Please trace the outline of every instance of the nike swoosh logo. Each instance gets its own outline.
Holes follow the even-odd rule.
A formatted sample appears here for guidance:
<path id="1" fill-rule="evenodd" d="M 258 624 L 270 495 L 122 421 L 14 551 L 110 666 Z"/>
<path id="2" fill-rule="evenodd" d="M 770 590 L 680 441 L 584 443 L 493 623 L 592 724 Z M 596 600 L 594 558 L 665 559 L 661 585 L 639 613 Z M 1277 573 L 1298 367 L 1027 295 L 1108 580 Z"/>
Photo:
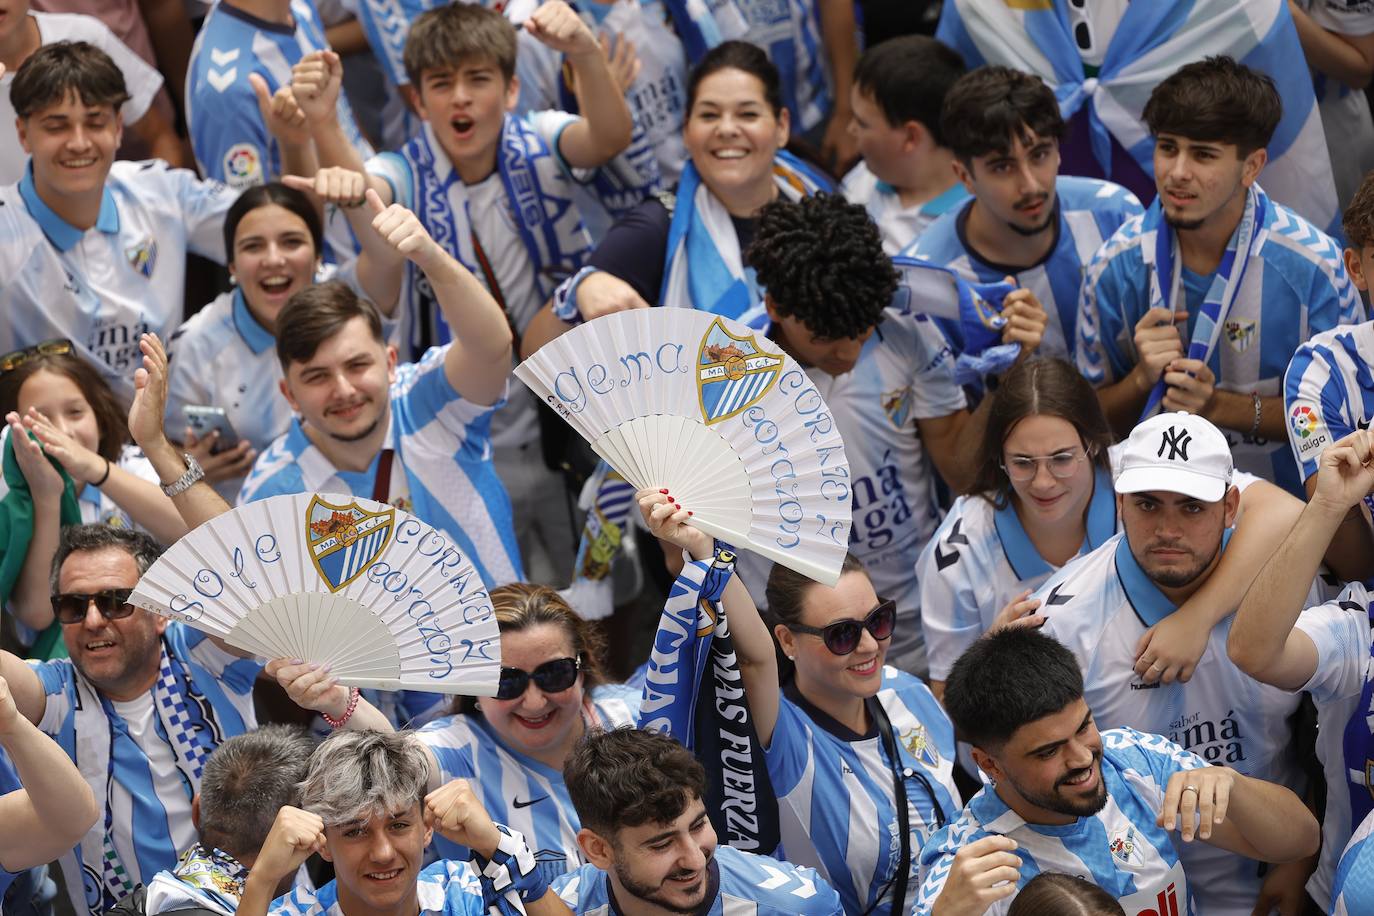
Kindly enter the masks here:
<path id="1" fill-rule="evenodd" d="M 518 799 L 513 800 L 513 807 L 519 809 L 527 807 L 547 798 L 549 796 L 542 796 L 525 801 Z"/>

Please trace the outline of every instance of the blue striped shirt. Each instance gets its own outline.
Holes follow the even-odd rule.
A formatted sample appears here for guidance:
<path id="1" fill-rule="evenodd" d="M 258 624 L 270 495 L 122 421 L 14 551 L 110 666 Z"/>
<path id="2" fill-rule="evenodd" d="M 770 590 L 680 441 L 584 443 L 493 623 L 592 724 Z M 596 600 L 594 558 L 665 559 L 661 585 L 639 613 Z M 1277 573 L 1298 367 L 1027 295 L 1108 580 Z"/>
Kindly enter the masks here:
<path id="1" fill-rule="evenodd" d="M 752 854 L 722 845 L 717 847 L 708 868 L 707 900 L 692 913 L 696 916 L 838 916 L 844 912 L 838 894 L 813 870 L 765 856 Z M 555 880 L 553 888 L 574 913 L 589 916 L 616 916 L 620 911 L 611 903 L 609 875 L 592 865 L 585 865 Z"/>
<path id="2" fill-rule="evenodd" d="M 1144 212 L 1138 199 L 1124 187 L 1098 179 L 1062 176 L 1055 181 L 1057 220 L 1054 226 L 1055 243 L 1044 261 L 1023 269 L 989 262 L 971 247 L 966 236 L 966 225 L 972 202 L 939 218 L 923 230 L 906 253 L 952 269 L 970 281 L 985 283 L 999 282 L 1011 274 L 1019 286 L 1032 290 L 1050 317 L 1038 352 L 1043 355 L 1072 359 L 1078 315 L 1080 286 L 1084 268 L 1101 245 L 1129 219 Z M 957 322 L 939 319 L 940 326 L 957 346 L 962 339 Z"/>
<path id="3" fill-rule="evenodd" d="M 1256 254 L 1246 267 L 1242 284 L 1226 317 L 1209 363 L 1220 389 L 1269 397 L 1282 395 L 1283 376 L 1295 351 L 1314 334 L 1363 319 L 1363 307 L 1343 265 L 1341 251 L 1336 242 L 1284 206 L 1270 200 Z M 1135 366 L 1134 328 L 1151 305 L 1150 272 L 1142 257 L 1146 245 L 1154 245 L 1154 229 L 1160 218 L 1157 202 L 1145 216 L 1129 220 L 1095 255 L 1084 274 L 1076 359 L 1081 372 L 1097 387 L 1123 378 Z M 1223 429 L 1232 447 L 1237 468 L 1260 476 L 1300 495 L 1303 490 L 1288 447 Z M 1183 337 L 1186 351 L 1201 303 L 1188 296 L 1189 319 Z"/>
<path id="4" fill-rule="evenodd" d="M 865 736 L 856 735 L 788 690 L 780 699 L 777 723 L 765 754 L 769 774 L 778 797 L 784 856 L 788 861 L 816 868 L 839 893 L 846 912 L 889 914 L 891 893 L 900 854 L 898 813 L 894 801 L 893 765 L 876 730 Z M 877 699 L 888 716 L 897 739 L 909 809 L 911 867 L 907 905 L 913 897 L 919 851 L 941 822 L 955 816 L 959 796 L 952 777 L 955 750 L 953 726 L 927 687 L 916 678 L 887 665 Z"/>
<path id="5" fill-rule="evenodd" d="M 1017 842 L 1016 854 L 1022 858 L 1017 888 L 1044 871 L 1084 876 L 1120 901 L 1124 910 L 1133 916 L 1151 908 L 1160 916 L 1167 913 L 1189 916 L 1194 912 L 1188 881 L 1169 833 L 1155 824 L 1169 778 L 1175 773 L 1207 766 L 1204 760 L 1163 737 L 1125 728 L 1102 731 L 1101 773 L 1109 796 L 1103 810 L 1064 826 L 1031 824 L 1008 807 L 993 787 L 984 787 L 964 808 L 957 820 L 931 838 L 920 855 L 922 876 L 916 916 L 929 916 L 946 883 L 957 850 L 988 835 L 1006 835 Z M 993 903 L 986 912 L 998 916 L 1006 913 L 1014 896 Z"/>
<path id="6" fill-rule="evenodd" d="M 470 780 L 481 793 L 484 806 L 494 820 L 524 834 L 547 881 L 579 866 L 583 860 L 575 836 L 581 825 L 565 787 L 562 772 L 531 758 L 506 744 L 480 714 L 436 718 L 417 733 L 420 740 L 433 752 L 445 782 L 458 778 Z M 635 724 L 641 691 L 622 685 L 604 685 L 590 691 L 589 723 L 606 728 Z M 436 834 L 433 847 L 444 858 L 465 859 L 469 852 Z"/>
<path id="7" fill-rule="evenodd" d="M 1374 321 L 1355 325 L 1343 325 L 1316 335 L 1298 348 L 1287 368 L 1283 391 L 1288 438 L 1301 478 L 1305 481 L 1317 472 L 1318 460 L 1327 447 L 1357 429 L 1368 429 L 1374 414 L 1374 377 L 1369 366 L 1374 365 Z"/>
<path id="8" fill-rule="evenodd" d="M 1374 814 L 1370 814 L 1362 823 L 1341 854 L 1336 873 L 1333 902 L 1329 912 L 1334 916 L 1368 916 L 1374 903 L 1374 844 L 1370 841 L 1374 832 Z"/>
<path id="9" fill-rule="evenodd" d="M 390 420 L 384 449 L 393 449 L 397 465 L 392 468 L 393 493 L 401 472 L 408 488 L 408 510 L 452 539 L 459 550 L 470 559 L 488 588 L 522 579 L 520 559 L 514 537 L 509 498 L 492 465 L 488 431 L 492 413 L 501 405 L 482 406 L 463 399 L 453 388 L 443 367 L 448 347 L 430 348 L 419 362 L 398 367 L 390 392 Z M 281 494 L 309 492 L 345 493 L 372 498 L 381 449 L 364 472 L 339 471 L 304 433 L 299 418 L 293 418 L 289 430 L 260 455 L 239 493 L 239 505 Z"/>

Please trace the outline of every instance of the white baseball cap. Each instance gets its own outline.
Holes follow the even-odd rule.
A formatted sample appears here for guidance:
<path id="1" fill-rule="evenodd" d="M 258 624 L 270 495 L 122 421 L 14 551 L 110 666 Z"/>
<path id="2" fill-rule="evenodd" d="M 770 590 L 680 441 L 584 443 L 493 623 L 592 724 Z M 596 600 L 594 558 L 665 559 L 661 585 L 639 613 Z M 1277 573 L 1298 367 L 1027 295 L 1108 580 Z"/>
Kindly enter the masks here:
<path id="1" fill-rule="evenodd" d="M 1233 466 L 1231 451 L 1224 435 L 1209 421 L 1195 414 L 1176 412 L 1157 415 L 1135 426 L 1120 452 L 1114 490 L 1122 494 L 1155 491 L 1179 493 L 1206 502 L 1216 502 L 1224 498 L 1231 481 Z"/>

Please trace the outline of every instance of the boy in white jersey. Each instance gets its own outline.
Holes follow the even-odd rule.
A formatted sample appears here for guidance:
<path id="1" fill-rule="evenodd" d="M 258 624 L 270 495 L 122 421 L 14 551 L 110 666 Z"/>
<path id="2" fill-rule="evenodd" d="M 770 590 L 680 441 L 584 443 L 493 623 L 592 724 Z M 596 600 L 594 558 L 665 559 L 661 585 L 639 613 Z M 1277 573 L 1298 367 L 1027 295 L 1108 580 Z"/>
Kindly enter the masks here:
<path id="1" fill-rule="evenodd" d="M 1215 910 L 1193 906 L 1202 878 L 1184 870 L 1171 834 L 1176 828 L 1185 847 L 1197 840 L 1244 856 L 1286 862 L 1313 853 L 1319 840 L 1316 821 L 1293 792 L 1222 766 L 1212 766 L 1168 739 L 1126 728 L 1099 733 L 1092 709 L 1084 698 L 1082 674 L 1072 652 L 1033 628 L 1009 627 L 978 640 L 955 664 L 948 678 L 945 703 L 958 733 L 972 744 L 974 760 L 990 781 L 969 803 L 957 819 L 932 837 L 922 850 L 922 883 L 915 913 L 919 916 L 976 916 L 988 912 L 1004 914 L 1021 886 L 1042 872 L 1065 872 L 1087 877 L 1118 900 L 1127 916 L 1210 916 Z"/>
<path id="2" fill-rule="evenodd" d="M 933 470 L 956 492 L 971 484 L 972 457 L 981 431 L 981 415 L 972 415 L 954 377 L 952 355 L 937 328 L 923 315 L 904 314 L 888 306 L 897 284 L 876 227 L 863 209 L 837 195 L 821 194 L 795 202 L 775 201 L 760 212 L 748 258 L 767 294 L 768 335 L 799 362 L 824 398 L 845 441 L 850 464 L 854 525 L 850 538 L 851 549 L 860 557 L 880 594 L 897 602 L 898 625 L 890 651 L 890 662 L 908 672 L 924 674 L 926 663 L 919 619 L 919 590 L 911 570 L 938 522 Z M 1043 314 L 1021 303 L 1004 332 L 1004 341 L 1022 343 L 1024 354 L 1035 350 L 1044 327 Z M 757 601 L 762 598 L 770 564 L 745 554 L 743 578 Z"/>
<path id="3" fill-rule="evenodd" d="M 836 916 L 843 912 L 838 894 L 815 870 L 718 845 L 705 805 L 706 775 L 701 763 L 685 748 L 666 734 L 627 727 L 587 733 L 574 749 L 565 766 L 566 785 L 582 824 L 576 838 L 588 863 L 555 880 L 552 887 L 576 913 L 597 916 L 653 916 L 666 912 L 719 916 L 744 912 L 763 916 Z"/>
<path id="4" fill-rule="evenodd" d="M 521 579 L 520 558 L 510 530 L 510 503 L 492 465 L 489 431 L 491 414 L 504 402 L 513 336 L 498 305 L 475 278 L 431 238 L 414 214 L 397 204 L 384 208 L 375 191 L 366 191 L 376 232 L 422 271 L 456 334 L 453 343 L 431 349 L 416 363 L 398 366 L 395 348 L 385 343 L 378 309 L 338 280 L 316 285 L 296 293 L 277 318 L 276 350 L 284 372 L 280 389 L 297 415 L 286 432 L 259 456 L 240 493 L 240 504 L 288 492 L 349 492 L 402 507 L 444 532 L 489 587 Z"/>
<path id="5" fill-rule="evenodd" d="M 882 232 L 884 249 L 890 256 L 907 248 L 934 219 L 965 202 L 969 194 L 954 172 L 954 154 L 946 145 L 940 127 L 940 108 L 949 89 L 966 70 L 956 52 L 927 36 L 913 35 L 892 39 L 866 51 L 856 67 L 850 95 L 851 113 L 848 131 L 855 140 L 863 160 L 845 176 L 841 191 L 849 200 L 865 206 Z"/>
<path id="6" fill-rule="evenodd" d="M 1267 150 L 1283 111 L 1274 80 L 1229 58 L 1215 56 L 1183 67 L 1156 86 L 1142 114 L 1154 139 L 1154 173 L 1159 195 L 1144 216 L 1127 222 L 1094 256 L 1083 279 L 1076 362 L 1098 389 L 1104 412 L 1119 434 L 1159 408 L 1198 413 L 1226 431 L 1239 468 L 1297 492 L 1303 491 L 1285 442 L 1281 377 L 1293 352 L 1310 335 L 1360 318 L 1363 312 L 1333 240 L 1263 192 L 1257 180 L 1268 159 Z"/>
<path id="7" fill-rule="evenodd" d="M 1046 631 L 1073 650 L 1084 671 L 1085 695 L 1098 720 L 1107 727 L 1130 727 L 1165 736 L 1210 763 L 1227 765 L 1247 775 L 1289 786 L 1300 785 L 1289 716 L 1297 709 L 1299 697 L 1257 683 L 1224 657 L 1231 609 L 1301 507 L 1295 499 L 1248 475 L 1233 482 L 1231 454 L 1222 433 L 1198 415 L 1170 412 L 1140 424 L 1125 443 L 1116 462 L 1115 490 L 1122 532 L 1061 569 L 1036 591 Z M 1201 909 L 1208 914 L 1249 914 L 1260 899 L 1282 886 L 1296 891 L 1307 878 L 1311 863 L 1272 868 L 1207 847 L 1192 847 L 1181 853 Z M 1145 677 L 1164 667 L 1152 653 L 1137 653 L 1150 629 L 1188 632 L 1188 642 L 1204 647 L 1188 682 L 1153 682 Z M 1206 589 L 1219 598 L 1193 602 L 1197 611 L 1179 608 Z M 1246 526 L 1233 538 L 1231 529 L 1245 501 Z M 1256 502 L 1265 486 L 1275 501 Z"/>
<path id="8" fill-rule="evenodd" d="M 301 807 L 282 806 L 244 885 L 237 912 L 245 916 L 407 916 L 514 916 L 566 916 L 568 909 L 548 888 L 522 835 L 494 823 L 466 781 L 456 779 L 425 795 L 429 767 L 423 750 L 410 733 L 366 731 L 336 731 L 311 754 L 309 772 L 300 787 Z M 299 888 L 273 902 L 276 886 L 315 852 L 334 865 L 335 879 L 321 888 Z M 435 832 L 475 851 L 473 862 L 439 860 L 423 870 L 424 850 Z"/>
<path id="9" fill-rule="evenodd" d="M 114 162 L 123 129 L 121 110 L 128 94 L 122 74 L 106 53 L 85 42 L 59 42 L 36 50 L 18 70 L 10 87 L 20 141 L 31 158 L 23 180 L 0 189 L 0 311 L 0 353 L 58 338 L 70 338 L 80 354 L 94 363 L 122 401 L 133 398 L 132 371 L 140 363 L 139 334 L 151 331 L 166 339 L 182 320 L 187 252 L 191 251 L 223 264 L 225 257 L 220 226 L 236 195 L 220 183 L 198 181 L 192 172 L 170 168 L 163 162 Z"/>
<path id="10" fill-rule="evenodd" d="M 1104 180 L 1059 176 L 1061 139 L 1066 128 L 1053 91 L 1035 76 L 1003 67 L 983 67 L 965 74 L 948 90 L 940 117 L 940 131 L 953 153 L 955 173 L 973 200 L 951 210 L 924 230 L 907 253 L 953 270 L 970 281 L 988 283 L 1008 280 L 1031 291 L 1049 314 L 1041 355 L 1067 357 L 1073 352 L 1082 267 L 1101 244 L 1129 218 L 1142 212 L 1138 200 L 1128 190 Z M 962 337 L 957 322 L 939 321 L 957 349 L 962 350 Z"/>
<path id="11" fill-rule="evenodd" d="M 1371 654 L 1371 608 L 1374 592 L 1359 582 L 1350 583 L 1337 599 L 1303 611 L 1312 601 L 1298 583 L 1315 575 L 1325 553 L 1351 510 L 1359 507 L 1374 489 L 1374 435 L 1360 428 L 1328 447 L 1322 452 L 1309 501 L 1298 520 L 1243 599 L 1231 630 L 1228 653 L 1237 665 L 1261 681 L 1285 690 L 1310 693 L 1318 711 L 1318 752 L 1326 777 L 1326 807 L 1323 823 L 1323 846 L 1319 865 L 1306 888 L 1325 913 L 1332 900 L 1337 861 L 1352 832 L 1374 809 L 1374 734 L 1369 717 L 1374 692 L 1374 658 Z"/>
<path id="12" fill-rule="evenodd" d="M 586 24 L 560 0 L 541 5 L 523 24 L 523 30 L 566 56 L 578 83 L 583 116 L 545 110 L 521 119 L 511 114 L 519 97 L 515 30 L 500 13 L 473 5 L 452 4 L 424 12 L 412 24 L 404 55 L 412 99 L 426 125 L 403 149 L 378 156 L 366 162 L 367 181 L 385 203 L 395 202 L 412 209 L 439 244 L 480 279 L 500 305 L 517 342 L 559 282 L 579 269 L 591 246 L 573 199 L 576 185 L 630 144 L 632 124 L 624 96 L 612 77 L 602 48 Z M 515 503 L 516 532 L 533 581 L 560 583 L 575 551 L 563 480 L 544 464 L 535 398 L 519 385 L 491 425 L 497 468 Z M 297 66 L 292 88 L 310 122 L 321 164 L 364 172 L 364 163 L 344 138 L 332 101 L 339 91 L 341 73 L 337 61 L 317 60 Z M 453 334 L 419 271 L 404 270 L 399 313 L 407 328 L 404 346 L 416 352 Z"/>
<path id="13" fill-rule="evenodd" d="M 1345 325 L 1317 334 L 1297 349 L 1285 373 L 1283 395 L 1288 439 L 1309 499 L 1315 487 L 1319 460 L 1325 449 L 1357 429 L 1367 429 L 1374 418 L 1374 379 L 1368 367 L 1374 363 L 1374 321 Z M 1374 171 L 1362 181 L 1342 219 L 1347 243 L 1342 256 L 1354 286 L 1368 297 L 1374 274 Z M 1367 500 L 1351 508 L 1338 536 L 1332 538 L 1324 561 L 1343 582 L 1365 580 L 1374 575 L 1374 531 L 1371 527 L 1370 509 L 1374 501 Z"/>

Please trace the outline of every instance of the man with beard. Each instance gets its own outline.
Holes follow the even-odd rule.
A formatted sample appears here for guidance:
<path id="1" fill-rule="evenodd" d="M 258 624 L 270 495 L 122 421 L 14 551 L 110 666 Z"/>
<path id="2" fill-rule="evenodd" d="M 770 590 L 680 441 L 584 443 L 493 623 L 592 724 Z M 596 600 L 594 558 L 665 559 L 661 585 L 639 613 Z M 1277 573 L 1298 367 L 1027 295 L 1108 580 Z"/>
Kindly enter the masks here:
<path id="1" fill-rule="evenodd" d="M 627 727 L 588 733 L 574 749 L 565 766 L 564 775 L 569 794 L 583 826 L 576 837 L 588 864 L 555 880 L 553 887 L 575 913 L 596 916 L 661 916 L 665 914 L 696 914 L 700 916 L 745 913 L 761 916 L 837 916 L 843 912 L 838 894 L 813 869 L 721 846 L 705 811 L 705 770 L 689 751 L 665 734 Z"/>
<path id="2" fill-rule="evenodd" d="M 1094 251 L 1129 219 L 1143 211 L 1137 198 L 1124 188 L 1103 180 L 1057 175 L 1060 163 L 1059 142 L 1066 128 L 1053 92 L 1038 77 L 1004 67 L 983 67 L 965 74 L 948 90 L 940 116 L 940 131 L 954 156 L 953 170 L 973 200 L 944 214 L 919 234 L 914 244 L 903 252 L 952 269 L 971 282 L 992 283 L 1006 279 L 1033 294 L 1032 302 L 1020 301 L 1004 310 L 1005 317 L 1014 318 L 1017 310 L 1043 307 L 1049 318 L 1039 354 L 1072 358 L 1083 266 Z M 957 322 L 939 321 L 958 350 L 962 347 Z"/>
<path id="3" fill-rule="evenodd" d="M 1225 649 L 1232 618 L 1199 621 L 1174 612 L 1214 575 L 1241 510 L 1241 491 L 1257 478 L 1233 472 L 1231 453 L 1221 432 L 1200 416 L 1181 412 L 1161 414 L 1137 426 L 1117 455 L 1115 488 L 1121 532 L 1050 577 L 1035 595 L 1048 633 L 1063 642 L 1075 655 L 1084 673 L 1086 701 L 1104 728 L 1130 727 L 1163 736 L 1211 764 L 1230 766 L 1244 775 L 1296 787 L 1301 778 L 1292 753 L 1293 735 L 1288 718 L 1297 708 L 1300 696 L 1255 682 L 1228 659 Z M 1202 912 L 1212 915 L 1250 914 L 1258 900 L 1285 888 L 1298 895 L 1313 863 L 1266 869 L 1258 862 L 1205 845 L 1185 848 L 1181 855 Z M 1196 647 L 1199 660 L 1187 682 L 1155 678 L 1161 665 L 1136 651 L 1150 630 Z M 1246 528 L 1287 529 L 1302 507 L 1295 498 L 1263 506 L 1264 518 L 1246 518 Z M 1217 612 L 1230 614 L 1263 561 L 1256 560 L 1244 571 L 1231 606 L 1220 605 Z"/>
<path id="4" fill-rule="evenodd" d="M 260 455 L 239 493 L 239 504 L 289 492 L 351 493 L 402 508 L 443 532 L 489 587 L 522 579 L 521 562 L 512 527 L 510 501 L 491 460 L 490 425 L 493 413 L 504 403 L 513 337 L 501 307 L 473 275 L 436 243 L 413 213 L 396 203 L 384 207 L 374 190 L 365 192 L 376 232 L 424 274 L 454 335 L 452 343 L 429 349 L 417 362 L 398 366 L 396 348 L 387 344 L 378 308 L 341 282 L 331 281 L 299 291 L 278 315 L 276 347 L 283 374 L 281 389 L 296 415 L 287 431 Z"/>
<path id="5" fill-rule="evenodd" d="M 1164 737 L 1124 728 L 1099 732 L 1075 655 L 1057 641 L 1032 629 L 1012 627 L 996 631 L 971 646 L 953 666 L 946 685 L 946 705 L 958 733 L 972 744 L 972 756 L 991 782 L 970 801 L 956 821 L 935 834 L 922 850 L 922 882 L 915 912 L 919 916 L 977 916 L 986 912 L 1005 914 L 1020 888 L 1038 873 L 1062 872 L 1086 877 L 1117 899 L 1128 916 L 1187 916 L 1220 912 L 1192 900 L 1207 878 L 1184 868 L 1170 835 L 1176 828 L 1186 851 L 1195 841 L 1255 859 L 1284 862 L 1314 853 L 1319 841 L 1317 821 L 1292 791 L 1208 762 Z"/>
<path id="6" fill-rule="evenodd" d="M 1363 309 L 1336 242 L 1264 193 L 1257 181 L 1283 109 L 1272 79 L 1223 56 L 1186 65 L 1155 87 L 1142 115 L 1154 139 L 1154 174 L 1159 195 L 1144 215 L 1128 221 L 1092 258 L 1083 279 L 1076 357 L 1080 370 L 1097 387 L 1105 415 L 1120 434 L 1157 407 L 1200 414 L 1225 430 L 1239 467 L 1302 495 L 1302 482 L 1288 448 L 1282 397 L 1283 376 L 1294 351 L 1313 334 L 1363 320 Z"/>

